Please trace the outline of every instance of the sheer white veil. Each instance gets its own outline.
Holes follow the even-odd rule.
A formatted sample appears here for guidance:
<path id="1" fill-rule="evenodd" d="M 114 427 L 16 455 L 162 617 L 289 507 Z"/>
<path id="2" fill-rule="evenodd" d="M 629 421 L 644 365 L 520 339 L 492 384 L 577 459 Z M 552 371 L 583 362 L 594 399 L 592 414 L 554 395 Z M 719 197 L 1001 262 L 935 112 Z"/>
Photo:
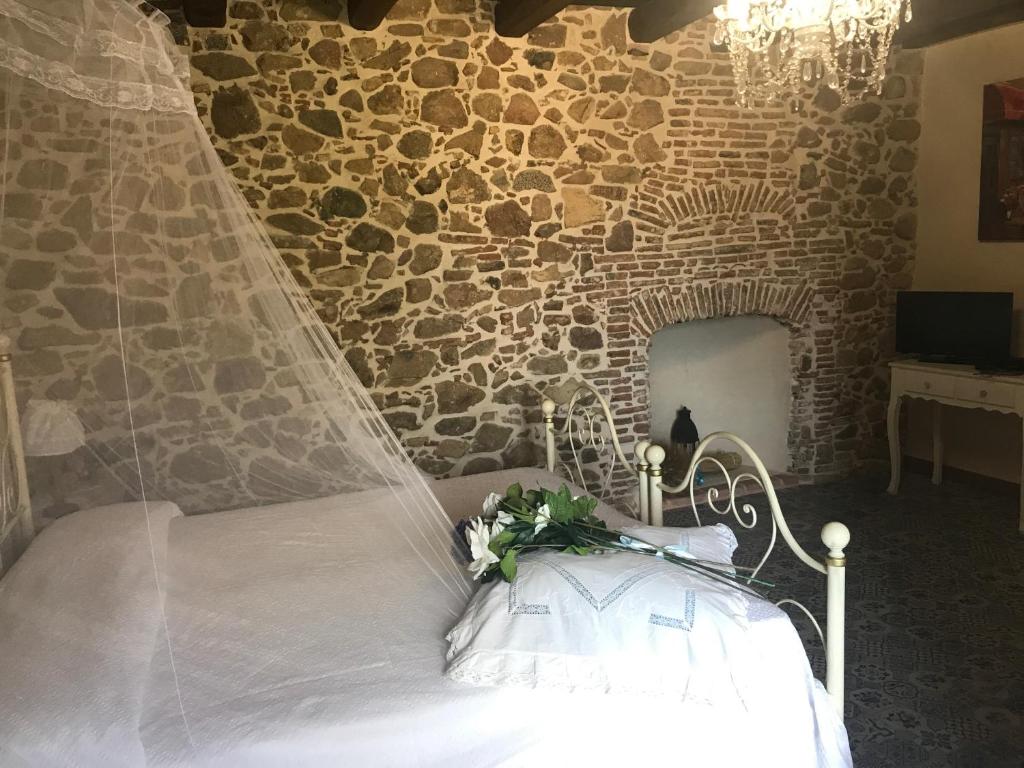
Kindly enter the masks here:
<path id="1" fill-rule="evenodd" d="M 439 599 L 433 609 L 460 610 L 469 591 L 446 517 L 232 182 L 195 112 L 188 80 L 188 62 L 171 39 L 163 16 L 126 0 L 0 0 L 0 323 L 15 345 L 15 374 L 19 404 L 32 399 L 62 400 L 85 426 L 86 451 L 76 482 L 88 487 L 90 506 L 132 501 L 110 524 L 145 523 L 151 560 L 149 600 L 158 619 L 153 647 L 136 651 L 141 664 L 156 658 L 162 673 L 147 676 L 147 698 L 174 697 L 187 724 L 191 705 L 188 687 L 210 671 L 175 669 L 175 632 L 158 555 L 166 545 L 150 518 L 156 501 L 173 502 L 188 515 L 252 509 L 258 527 L 268 505 L 323 499 L 359 541 L 367 524 L 380 529 Z M 365 569 L 385 574 L 387 553 L 368 553 Z M 339 611 L 356 598 L 339 585 Z M 39 494 L 41 478 L 29 476 Z"/>

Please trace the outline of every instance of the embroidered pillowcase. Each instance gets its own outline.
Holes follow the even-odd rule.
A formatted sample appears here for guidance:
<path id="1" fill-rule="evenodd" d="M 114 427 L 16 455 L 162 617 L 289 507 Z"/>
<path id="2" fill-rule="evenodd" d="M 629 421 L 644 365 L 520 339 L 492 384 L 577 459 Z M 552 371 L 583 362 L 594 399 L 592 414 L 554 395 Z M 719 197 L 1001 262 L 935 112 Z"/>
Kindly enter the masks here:
<path id="1" fill-rule="evenodd" d="M 448 678 L 477 685 L 502 685 L 563 690 L 654 695 L 712 700 L 714 689 L 730 676 L 726 649 L 731 642 L 741 642 L 747 626 L 747 598 L 740 592 L 653 556 L 622 552 L 585 556 L 537 551 L 520 558 L 517 578 L 510 584 L 500 581 L 483 586 L 471 601 L 461 621 L 449 632 Z M 736 539 L 721 532 L 690 528 L 687 545 L 695 557 L 729 563 Z M 684 531 L 642 528 L 631 533 L 659 546 L 683 544 Z"/>

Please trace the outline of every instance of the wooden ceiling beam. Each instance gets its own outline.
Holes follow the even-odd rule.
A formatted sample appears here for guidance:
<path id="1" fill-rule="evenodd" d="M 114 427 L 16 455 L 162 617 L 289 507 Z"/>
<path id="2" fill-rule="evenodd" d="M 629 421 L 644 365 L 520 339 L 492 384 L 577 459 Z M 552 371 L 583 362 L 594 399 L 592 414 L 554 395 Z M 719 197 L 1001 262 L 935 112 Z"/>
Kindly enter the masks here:
<path id="1" fill-rule="evenodd" d="M 182 0 L 182 12 L 188 24 L 193 27 L 214 27 L 219 28 L 225 26 L 227 19 L 227 0 Z"/>
<path id="2" fill-rule="evenodd" d="M 914 20 L 908 24 L 904 24 L 896 39 L 906 48 L 921 48 L 966 35 L 1005 25 L 1024 21 L 1024 0 L 970 0 L 966 2 L 951 2 L 947 0 L 914 0 Z M 629 20 L 630 37 L 636 42 L 645 43 L 653 42 L 710 14 L 723 0 L 648 0 L 632 10 Z"/>
<path id="3" fill-rule="evenodd" d="M 348 16 L 350 25 L 358 30 L 369 31 L 376 29 L 395 5 L 398 0 L 348 0 Z"/>
<path id="4" fill-rule="evenodd" d="M 499 0 L 495 8 L 495 28 L 498 34 L 503 37 L 522 37 L 538 26 L 551 19 L 572 3 L 567 0 Z"/>
<path id="5" fill-rule="evenodd" d="M 1020 0 L 973 0 L 955 3 L 944 0 L 914 0 L 914 16 L 911 22 L 902 26 L 896 39 L 904 48 L 913 49 L 922 48 L 967 35 L 1010 24 L 1024 21 L 1024 2 Z"/>
<path id="6" fill-rule="evenodd" d="M 1024 0 L 971 0 L 967 2 L 950 2 L 946 0 L 914 0 L 915 14 L 913 22 L 903 25 L 896 40 L 906 48 L 921 48 L 992 28 L 1024 21 Z M 630 36 L 634 42 L 650 43 L 709 15 L 722 0 L 590 0 L 589 5 L 633 7 L 628 23 Z M 552 18 L 573 3 L 568 0 L 498 0 L 495 10 L 495 26 L 498 34 L 505 37 L 521 37 Z M 226 24 L 227 0 L 180 0 L 184 18 L 192 27 L 222 27 Z M 351 26 L 366 31 L 377 29 L 398 0 L 348 0 L 348 15 Z"/>
<path id="7" fill-rule="evenodd" d="M 630 13 L 628 24 L 630 37 L 633 41 L 641 43 L 651 43 L 710 14 L 715 6 L 720 4 L 725 0 L 650 0 L 639 5 Z"/>

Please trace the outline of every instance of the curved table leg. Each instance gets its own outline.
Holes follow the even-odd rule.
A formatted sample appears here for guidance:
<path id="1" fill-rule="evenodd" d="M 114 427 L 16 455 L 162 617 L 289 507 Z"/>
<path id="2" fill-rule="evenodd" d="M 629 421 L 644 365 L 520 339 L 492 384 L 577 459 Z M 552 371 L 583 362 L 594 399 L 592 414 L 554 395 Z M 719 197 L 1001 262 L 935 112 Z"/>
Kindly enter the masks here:
<path id="1" fill-rule="evenodd" d="M 894 495 L 898 492 L 901 480 L 901 468 L 902 460 L 900 440 L 900 414 L 902 402 L 902 396 L 894 392 L 890 400 L 887 423 L 891 469 L 891 480 L 888 489 L 888 493 Z"/>
<path id="2" fill-rule="evenodd" d="M 943 475 L 944 449 L 942 429 L 943 407 L 941 403 L 936 401 L 932 403 L 933 412 L 932 414 L 933 424 L 933 460 L 932 483 L 936 485 L 941 485 Z"/>

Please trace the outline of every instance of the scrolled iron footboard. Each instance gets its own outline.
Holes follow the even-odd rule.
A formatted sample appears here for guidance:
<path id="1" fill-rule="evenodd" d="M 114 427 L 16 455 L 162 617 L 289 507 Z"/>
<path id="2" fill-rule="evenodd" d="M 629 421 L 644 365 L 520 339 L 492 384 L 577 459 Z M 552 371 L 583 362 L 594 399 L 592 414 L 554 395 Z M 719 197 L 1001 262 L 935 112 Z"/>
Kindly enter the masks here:
<path id="1" fill-rule="evenodd" d="M 663 497 L 669 493 L 688 493 L 693 511 L 699 526 L 700 522 L 697 485 L 698 469 L 713 467 L 724 479 L 721 485 L 704 489 L 706 507 L 714 514 L 733 517 L 741 528 L 752 529 L 758 522 L 758 512 L 752 503 L 738 500 L 737 489 L 741 482 L 752 480 L 760 487 L 768 501 L 772 529 L 767 549 L 748 578 L 755 579 L 773 552 L 779 535 L 801 563 L 827 577 L 826 628 L 824 633 L 812 612 L 799 602 L 788 598 L 777 601 L 776 606 L 795 606 L 811 621 L 821 640 L 826 652 L 826 689 L 839 714 L 843 716 L 845 663 L 845 586 L 847 561 L 845 551 L 851 540 L 850 530 L 843 523 L 831 522 L 822 527 L 821 538 L 828 550 L 827 558 L 820 560 L 809 554 L 794 537 L 787 523 L 766 467 L 748 443 L 738 436 L 727 433 L 715 433 L 704 438 L 697 447 L 685 479 L 677 486 L 666 485 L 662 478 L 662 467 L 666 457 L 666 450 L 654 443 L 645 448 L 643 459 L 647 466 L 648 484 L 648 504 L 652 525 L 663 526 Z M 742 453 L 744 466 L 732 473 L 714 456 L 707 455 L 709 445 L 723 441 L 732 443 Z"/>
<path id="2" fill-rule="evenodd" d="M 647 497 L 648 489 L 647 467 L 642 457 L 651 444 L 646 441 L 636 444 L 636 463 L 628 458 L 620 440 L 612 411 L 607 399 L 593 386 L 581 383 L 570 395 L 563 408 L 564 420 L 560 427 L 556 425 L 556 417 L 559 407 L 553 399 L 546 398 L 542 404 L 544 426 L 547 470 L 555 474 L 561 467 L 570 478 L 592 495 L 602 500 L 607 500 L 615 470 L 619 468 L 635 479 L 639 505 L 638 518 L 646 524 L 650 522 Z M 587 476 L 583 454 L 590 448 L 599 456 L 607 455 L 606 466 L 601 468 L 599 475 L 600 488 L 594 491 Z M 567 439 L 569 459 L 563 460 L 558 445 L 559 435 Z"/>
<path id="3" fill-rule="evenodd" d="M 851 539 L 849 529 L 842 523 L 832 521 L 822 528 L 821 538 L 829 552 L 822 561 L 809 554 L 793 536 L 783 513 L 769 474 L 761 459 L 745 440 L 730 433 L 715 433 L 704 438 L 697 447 L 684 480 L 677 486 L 666 485 L 663 475 L 666 450 L 646 440 L 635 444 L 635 463 L 630 461 L 620 441 L 611 408 L 606 398 L 590 384 L 580 384 L 568 398 L 564 407 L 564 421 L 559 428 L 555 420 L 560 407 L 550 398 L 542 403 L 545 437 L 547 470 L 554 473 L 561 467 L 582 487 L 602 499 L 606 496 L 616 464 L 636 480 L 636 495 L 641 523 L 664 526 L 663 502 L 666 494 L 687 493 L 697 524 L 701 524 L 699 500 L 716 516 L 732 516 L 743 529 L 753 529 L 759 521 L 757 508 L 748 501 L 741 501 L 737 491 L 741 483 L 752 481 L 764 492 L 770 511 L 771 536 L 766 550 L 747 578 L 755 580 L 774 550 L 779 535 L 802 564 L 825 576 L 827 584 L 826 626 L 823 633 L 820 623 L 806 606 L 789 597 L 776 601 L 778 607 L 796 607 L 812 623 L 826 651 L 826 687 L 839 716 L 843 716 L 845 661 L 845 609 L 846 549 Z M 604 471 L 600 493 L 595 493 L 589 488 L 581 454 L 586 448 L 610 454 L 609 467 Z M 741 467 L 731 471 L 715 456 L 708 453 L 709 445 L 723 441 L 732 443 L 741 453 Z M 699 489 L 697 471 L 711 469 L 723 479 L 718 485 Z M 557 437 L 568 438 L 568 461 L 561 460 Z"/>

